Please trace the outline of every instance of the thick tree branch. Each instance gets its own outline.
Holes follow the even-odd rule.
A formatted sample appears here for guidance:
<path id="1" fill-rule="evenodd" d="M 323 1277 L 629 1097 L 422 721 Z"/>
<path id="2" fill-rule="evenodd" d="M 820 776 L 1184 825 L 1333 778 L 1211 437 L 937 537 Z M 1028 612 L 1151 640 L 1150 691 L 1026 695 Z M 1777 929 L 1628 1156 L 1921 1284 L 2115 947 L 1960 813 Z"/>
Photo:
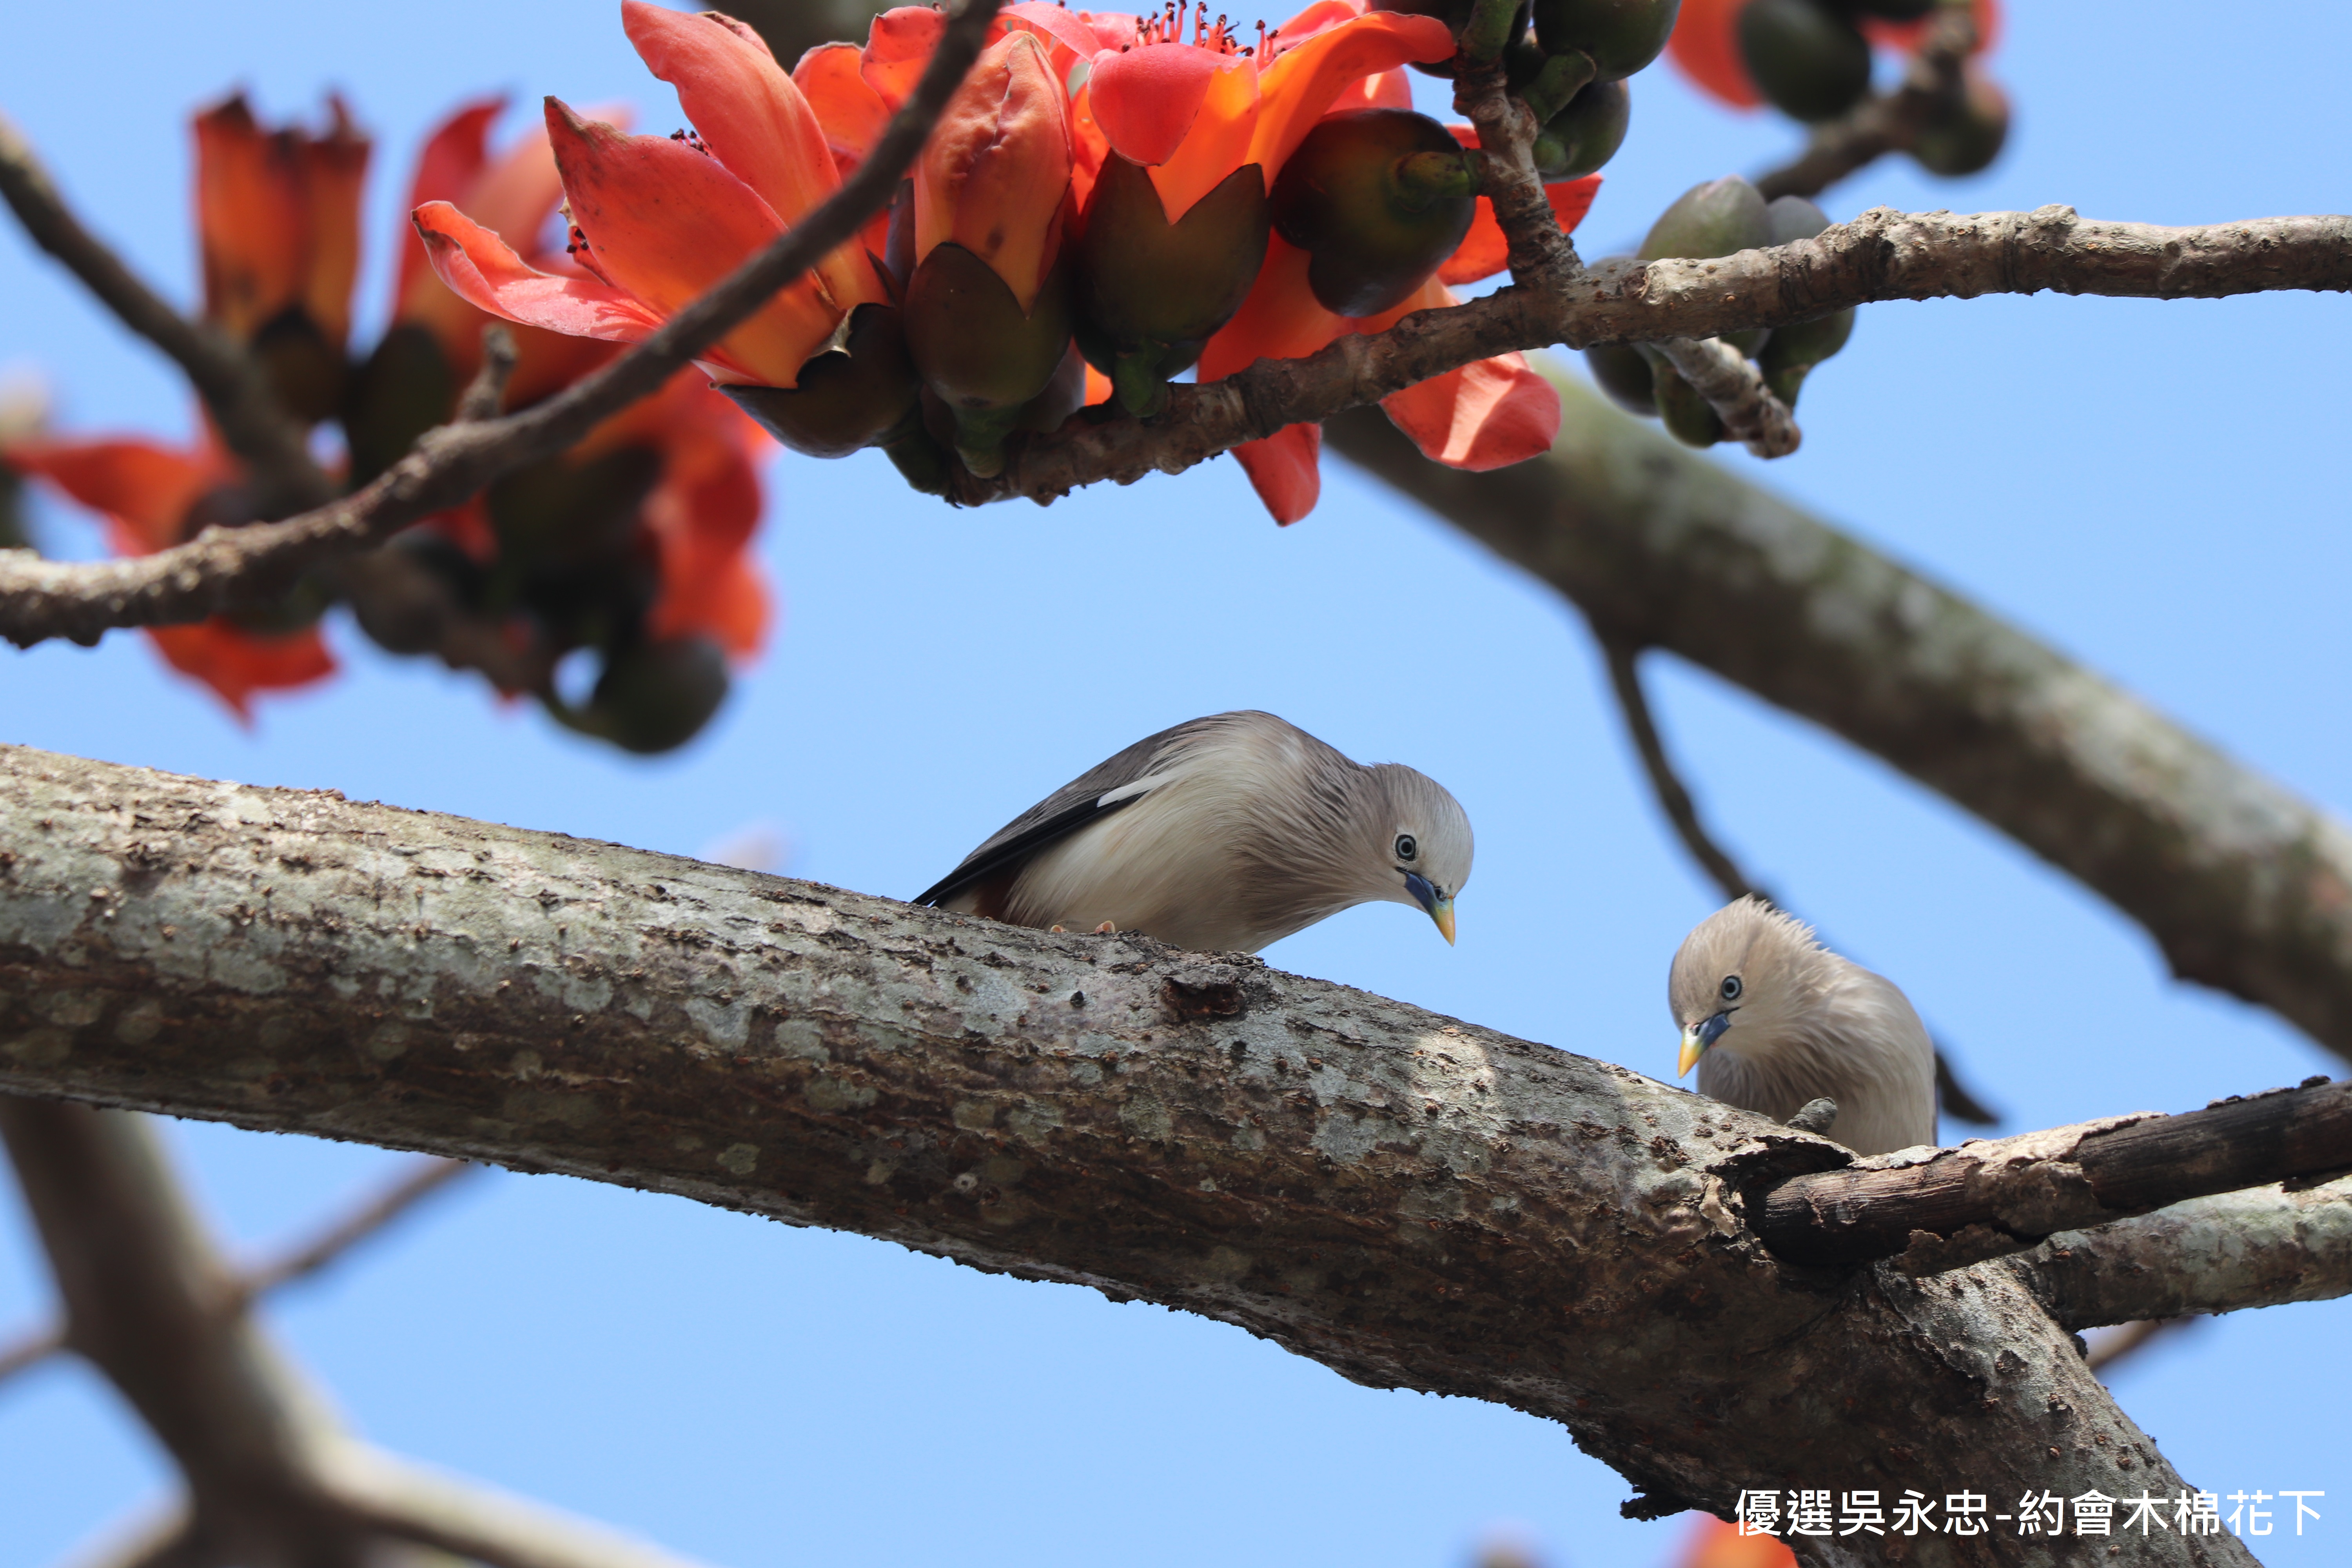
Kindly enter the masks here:
<path id="1" fill-rule="evenodd" d="M 1976 47 L 1977 32 L 1972 13 L 1963 5 L 1943 9 L 1906 65 L 1903 84 L 1892 94 L 1874 94 L 1843 117 L 1815 129 L 1803 153 L 1787 164 L 1759 176 L 1754 183 L 1768 200 L 1785 195 L 1814 196 L 1887 153 L 1910 149 L 1930 120 L 1955 108 L 1963 93 L 1963 66 Z"/>
<path id="2" fill-rule="evenodd" d="M 2352 1295 L 2352 1176 L 2313 1185 L 2296 1184 L 2203 1197 L 2095 1229 L 2065 1231 L 2011 1261 L 2059 1322 L 2075 1330 L 2139 1320 L 2162 1320 Z"/>
<path id="3" fill-rule="evenodd" d="M 331 497 L 336 486 L 310 457 L 302 430 L 285 412 L 253 359 L 215 329 L 183 316 L 129 268 L 111 249 L 85 228 L 65 202 L 28 142 L 11 121 L 0 115 L 0 193 L 35 243 L 64 265 L 130 330 L 152 342 L 179 365 L 205 404 L 226 446 L 249 465 L 262 486 L 261 503 L 288 511 L 319 506 Z"/>
<path id="4" fill-rule="evenodd" d="M 2119 1117 L 1935 1151 L 1905 1151 L 1864 1159 L 1847 1168 L 1795 1177 L 1764 1193 L 1754 1224 L 1768 1246 L 1782 1257 L 1827 1267 L 1892 1257 L 1907 1272 L 1924 1275 L 2025 1249 L 2057 1232 L 2097 1226 L 2192 1198 L 2352 1168 L 2352 1081 L 2333 1084 L 2317 1078 L 2296 1089 L 2231 1100 L 2187 1114 Z"/>
<path id="5" fill-rule="evenodd" d="M 562 392 L 515 415 L 437 427 L 383 476 L 353 494 L 281 521 L 206 531 L 193 542 L 143 557 L 94 563 L 51 563 L 0 552 L 0 636 L 24 647 L 58 636 L 88 643 L 110 628 L 193 621 L 240 604 L 267 602 L 311 565 L 382 542 L 403 527 L 462 501 L 499 475 L 568 449 L 602 420 L 654 391 L 795 277 L 851 237 L 893 197 L 899 180 L 976 56 L 1001 0 L 961 0 L 916 88 L 863 164 L 816 210 L 672 318 L 652 336 Z"/>
<path id="6" fill-rule="evenodd" d="M 1669 649 L 1888 761 L 2076 878 L 2150 931 L 2178 974 L 2270 1007 L 2352 1061 L 2352 830 L 2011 625 L 1606 405 L 1581 380 L 1564 378 L 1562 437 L 1547 458 L 1487 474 L 1469 475 L 1429 462 L 1376 411 L 1351 415 L 1327 426 L 1328 443 L 1572 599 L 1605 637 Z"/>
<path id="7" fill-rule="evenodd" d="M 143 1118 L 121 1112 L 0 1095 L 0 1130 L 68 1308 L 69 1343 L 113 1382 L 170 1452 L 188 1484 L 187 1506 L 129 1531 L 109 1562 L 192 1568 L 359 1568 L 373 1560 L 371 1543 L 388 1540 L 428 1546 L 498 1568 L 691 1568 L 678 1559 L 583 1521 L 452 1479 L 436 1477 L 354 1440 L 255 1323 L 245 1291 L 193 1215 Z"/>
<path id="8" fill-rule="evenodd" d="M 1744 1191 L 1848 1158 L 1835 1146 L 1610 1066 L 1236 959 L 1175 952 L 1137 937 L 1057 936 L 669 858 L 312 794 L 242 788 L 13 750 L 0 752 L 0 837 L 15 858 L 0 876 L 0 1086 L 551 1169 L 886 1238 L 988 1269 L 1089 1285 L 1236 1322 L 1360 1381 L 1495 1399 L 1558 1420 L 1651 1495 L 1727 1510 L 1740 1489 L 1835 1474 L 1842 1484 L 2126 1494 L 2182 1483 L 2088 1373 L 2070 1340 L 1998 1264 L 1922 1283 L 1883 1266 L 1833 1274 L 1784 1267 L 1748 1230 Z M 1940 1538 L 1922 1563 L 2032 1562 L 2014 1537 Z M 2150 1542 L 2143 1563 L 2250 1562 L 2228 1541 Z M 1860 1563 L 1851 1543 L 1809 1543 L 1815 1563 Z"/>
<path id="9" fill-rule="evenodd" d="M 400 1219 L 420 1201 L 475 1167 L 464 1162 L 437 1159 L 418 1160 L 398 1179 L 307 1239 L 238 1274 L 232 1286 L 238 1298 L 250 1303 L 284 1286 L 323 1270 L 356 1247 Z M 60 1325 L 24 1333 L 0 1346 L 0 1382 L 67 1348 L 67 1329 Z"/>

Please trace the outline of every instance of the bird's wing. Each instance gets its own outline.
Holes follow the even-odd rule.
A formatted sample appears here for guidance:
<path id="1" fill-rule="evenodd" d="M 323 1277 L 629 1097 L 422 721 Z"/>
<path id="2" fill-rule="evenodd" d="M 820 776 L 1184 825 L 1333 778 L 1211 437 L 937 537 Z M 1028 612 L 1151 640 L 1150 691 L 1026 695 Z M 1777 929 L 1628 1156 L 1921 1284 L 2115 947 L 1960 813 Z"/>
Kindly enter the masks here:
<path id="1" fill-rule="evenodd" d="M 932 906 L 955 897 L 985 879 L 1019 864 L 1101 816 L 1127 805 L 1167 780 L 1171 769 L 1204 739 L 1240 721 L 1260 720 L 1265 716 L 1236 712 L 1192 720 L 1139 741 L 1059 789 L 1014 819 L 971 853 L 955 869 L 911 901 Z"/>

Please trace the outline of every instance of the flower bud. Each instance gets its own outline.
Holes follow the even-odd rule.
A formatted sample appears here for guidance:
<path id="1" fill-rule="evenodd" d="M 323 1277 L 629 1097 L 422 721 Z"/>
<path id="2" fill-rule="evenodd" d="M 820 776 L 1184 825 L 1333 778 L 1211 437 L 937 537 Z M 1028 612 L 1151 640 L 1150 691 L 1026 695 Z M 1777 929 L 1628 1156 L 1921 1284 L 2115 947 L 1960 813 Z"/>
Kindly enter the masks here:
<path id="1" fill-rule="evenodd" d="M 1759 90 L 1773 106 L 1801 121 L 1816 122 L 1841 116 L 1865 97 L 1871 80 L 1870 46 L 1848 18 L 1817 0 L 1749 0 L 1738 19 L 1738 37 L 1743 59 Z"/>
<path id="2" fill-rule="evenodd" d="M 1734 175 L 1696 185 L 1677 199 L 1654 225 L 1639 251 L 1642 259 L 1720 257 L 1773 243 L 1770 218 L 1762 195 L 1745 178 Z M 1764 341 L 1764 331 L 1760 329 L 1726 334 L 1724 340 L 1746 353 L 1753 354 Z"/>
<path id="3" fill-rule="evenodd" d="M 1630 91 L 1624 81 L 1593 82 L 1580 90 L 1538 133 L 1534 151 L 1538 172 L 1546 182 L 1572 180 L 1596 172 L 1608 163 L 1623 142 L 1630 123 Z"/>
<path id="4" fill-rule="evenodd" d="M 1113 153 L 1106 157 L 1090 196 L 1078 257 L 1080 345 L 1097 368 L 1112 376 L 1125 407 L 1148 416 L 1165 405 L 1165 380 L 1193 363 L 1207 338 L 1233 318 L 1255 281 L 1267 248 L 1271 209 L 1260 165 L 1244 163 L 1171 224 L 1148 172 Z"/>
<path id="5" fill-rule="evenodd" d="M 2010 105 L 2005 92 L 1972 67 L 1966 70 L 1963 96 L 1958 107 L 1930 121 L 1921 131 L 1909 152 L 1928 173 L 1953 177 L 1979 173 L 1993 162 L 2004 144 L 2010 122 Z"/>
<path id="6" fill-rule="evenodd" d="M 1533 20 L 1538 40 L 1546 53 L 1558 56 L 1579 50 L 1593 59 L 1597 81 L 1616 81 L 1642 70 L 1659 56 L 1673 32 L 1681 0 L 1536 0 Z"/>
<path id="7" fill-rule="evenodd" d="M 1775 328 L 1759 357 L 1759 366 L 1774 395 L 1791 407 L 1795 405 L 1800 389 L 1810 371 L 1839 352 L 1850 338 L 1855 317 L 1854 309 L 1848 308 L 1820 318 Z M 1769 206 L 1772 245 L 1784 245 L 1818 235 L 1830 225 L 1820 206 L 1806 198 L 1792 195 L 1777 198 Z"/>
<path id="8" fill-rule="evenodd" d="M 1072 160 L 1064 86 L 1052 71 L 1045 45 L 1033 34 L 1014 31 L 985 50 L 943 113 L 916 166 L 914 184 L 915 257 L 919 265 L 942 244 L 952 242 L 989 267 L 1006 284 L 1023 313 L 1030 311 L 1059 257 L 1063 208 L 1071 179 Z"/>
<path id="9" fill-rule="evenodd" d="M 1273 223 L 1286 241 L 1309 253 L 1308 281 L 1317 301 L 1338 315 L 1355 317 L 1377 315 L 1409 298 L 1460 245 L 1475 215 L 1477 175 L 1468 155 L 1444 125 L 1408 110 L 1373 109 L 1329 116 L 1315 127 L 1286 164 L 1272 194 Z"/>

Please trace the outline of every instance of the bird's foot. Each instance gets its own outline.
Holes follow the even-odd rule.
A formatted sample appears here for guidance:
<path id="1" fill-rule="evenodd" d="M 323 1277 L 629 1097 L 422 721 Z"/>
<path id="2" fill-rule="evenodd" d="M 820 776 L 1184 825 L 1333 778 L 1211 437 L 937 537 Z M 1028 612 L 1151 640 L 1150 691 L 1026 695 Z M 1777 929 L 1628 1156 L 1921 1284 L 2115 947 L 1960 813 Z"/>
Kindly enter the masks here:
<path id="1" fill-rule="evenodd" d="M 1107 921 L 1094 928 L 1094 934 L 1114 934 L 1118 929 L 1114 921 Z"/>
<path id="2" fill-rule="evenodd" d="M 1054 924 L 1049 929 L 1049 932 L 1053 934 L 1066 934 L 1068 928 L 1060 924 Z"/>

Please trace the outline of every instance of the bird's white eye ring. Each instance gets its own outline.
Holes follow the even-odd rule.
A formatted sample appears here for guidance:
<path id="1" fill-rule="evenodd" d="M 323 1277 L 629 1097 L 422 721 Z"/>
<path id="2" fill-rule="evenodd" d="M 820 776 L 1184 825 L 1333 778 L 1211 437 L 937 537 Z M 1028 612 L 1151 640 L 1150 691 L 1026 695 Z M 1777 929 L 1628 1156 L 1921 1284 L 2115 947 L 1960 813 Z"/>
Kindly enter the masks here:
<path id="1" fill-rule="evenodd" d="M 1417 857 L 1418 849 L 1416 838 L 1409 834 L 1400 834 L 1394 842 L 1394 854 L 1400 861 L 1413 861 Z"/>
<path id="2" fill-rule="evenodd" d="M 1725 1002 L 1734 1002 L 1739 999 L 1743 991 L 1743 982 L 1738 974 L 1727 975 L 1722 980 L 1719 989 L 1719 994 Z"/>

